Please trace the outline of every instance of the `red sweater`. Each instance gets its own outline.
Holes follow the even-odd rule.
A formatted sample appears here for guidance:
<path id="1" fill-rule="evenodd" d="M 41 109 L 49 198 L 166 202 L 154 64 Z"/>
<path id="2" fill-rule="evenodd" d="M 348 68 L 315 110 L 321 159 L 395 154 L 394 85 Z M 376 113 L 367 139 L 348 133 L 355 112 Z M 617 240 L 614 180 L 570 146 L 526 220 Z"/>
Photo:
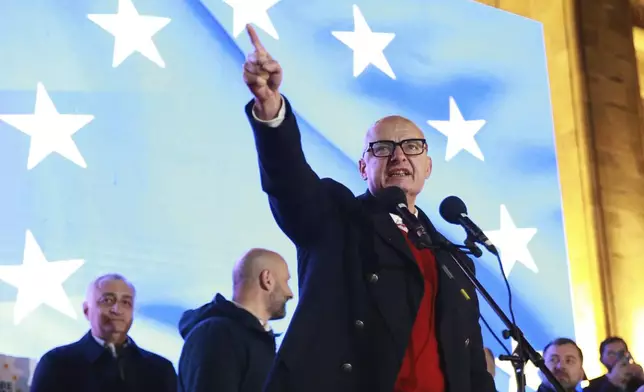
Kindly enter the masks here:
<path id="1" fill-rule="evenodd" d="M 440 367 L 440 359 L 436 337 L 435 318 L 435 301 L 438 283 L 438 272 L 435 257 L 432 251 L 425 249 L 420 251 L 408 240 L 406 231 L 402 231 L 424 277 L 425 289 L 425 294 L 422 298 L 401 368 L 395 385 L 394 392 L 445 392 L 444 376 Z"/>

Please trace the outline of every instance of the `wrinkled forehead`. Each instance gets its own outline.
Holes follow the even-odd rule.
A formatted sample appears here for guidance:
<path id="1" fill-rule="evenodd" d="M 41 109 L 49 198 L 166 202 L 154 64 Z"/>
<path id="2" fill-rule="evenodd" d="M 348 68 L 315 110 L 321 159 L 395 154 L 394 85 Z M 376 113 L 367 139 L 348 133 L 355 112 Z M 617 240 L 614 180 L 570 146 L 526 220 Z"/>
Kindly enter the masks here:
<path id="1" fill-rule="evenodd" d="M 97 299 L 107 295 L 113 295 L 117 297 L 134 297 L 134 289 L 129 283 L 122 280 L 112 279 L 105 279 L 107 280 L 102 280 L 97 283 L 94 290 L 94 294 Z"/>
<path id="2" fill-rule="evenodd" d="M 604 350 L 605 353 L 611 352 L 614 353 L 620 351 L 626 350 L 626 346 L 623 342 L 617 341 L 607 344 Z"/>
<path id="3" fill-rule="evenodd" d="M 397 141 L 415 138 L 424 138 L 424 135 L 417 125 L 408 119 L 400 116 L 388 116 L 378 121 L 368 130 L 365 138 L 365 142 L 371 142 L 379 140 L 390 140 Z"/>
<path id="4" fill-rule="evenodd" d="M 580 360 L 580 356 L 578 350 L 574 345 L 568 344 L 558 345 L 554 345 L 550 346 L 545 354 L 546 357 L 551 357 L 555 355 L 563 358 L 567 357 L 572 356 Z"/>

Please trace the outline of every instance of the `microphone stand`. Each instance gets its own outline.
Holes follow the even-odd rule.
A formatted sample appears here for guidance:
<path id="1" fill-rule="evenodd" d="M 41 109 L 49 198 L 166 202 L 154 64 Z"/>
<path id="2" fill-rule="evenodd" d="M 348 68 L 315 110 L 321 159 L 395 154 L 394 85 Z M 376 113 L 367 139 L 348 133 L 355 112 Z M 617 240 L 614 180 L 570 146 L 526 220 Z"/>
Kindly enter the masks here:
<path id="1" fill-rule="evenodd" d="M 468 234 L 465 240 L 464 239 L 464 244 L 469 251 L 469 254 L 473 255 L 474 257 L 478 258 L 482 256 L 482 252 L 480 248 L 476 245 L 474 237 L 470 234 L 468 232 Z M 458 248 L 462 250 L 462 247 L 455 245 Z"/>
<path id="2" fill-rule="evenodd" d="M 517 388 L 517 392 L 524 392 L 526 387 L 525 366 L 525 362 L 518 351 L 518 345 L 514 352 L 510 355 L 499 355 L 499 361 L 509 361 L 512 365 L 514 369 L 516 378 Z M 503 333 L 504 338 L 507 339 L 510 337 L 510 330 L 504 330 Z"/>
<path id="3" fill-rule="evenodd" d="M 543 358 L 530 344 L 519 327 L 514 325 L 475 276 L 467 264 L 472 262 L 458 246 L 452 243 L 435 230 L 432 236 L 426 235 L 419 235 L 411 229 L 408 234 L 413 238 L 413 243 L 420 249 L 440 249 L 449 253 L 454 262 L 501 320 L 507 329 L 503 334 L 506 338 L 512 337 L 517 343 L 517 349 L 521 351 L 518 356 L 512 355 L 511 360 L 516 369 L 520 368 L 517 374 L 517 384 L 521 392 L 525 390 L 525 377 L 523 373 L 523 358 L 527 358 L 531 362 L 540 370 L 554 388 L 556 392 L 565 392 L 565 390 L 547 367 Z"/>

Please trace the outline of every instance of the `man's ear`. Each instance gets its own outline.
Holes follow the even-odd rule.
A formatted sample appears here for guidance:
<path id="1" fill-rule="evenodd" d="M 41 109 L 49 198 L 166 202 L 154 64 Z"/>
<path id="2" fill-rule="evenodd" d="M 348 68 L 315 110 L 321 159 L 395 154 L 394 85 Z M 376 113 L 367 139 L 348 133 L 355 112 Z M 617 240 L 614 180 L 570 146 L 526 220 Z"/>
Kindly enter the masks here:
<path id="1" fill-rule="evenodd" d="M 264 290 L 268 291 L 272 288 L 275 283 L 274 278 L 269 270 L 266 269 L 262 271 L 261 272 L 259 276 L 259 281 L 260 287 Z"/>
<path id="2" fill-rule="evenodd" d="M 83 305 L 83 313 L 87 319 L 89 319 L 88 310 L 89 312 L 89 307 L 87 301 L 84 301 L 82 307 Z"/>
<path id="3" fill-rule="evenodd" d="M 361 158 L 358 162 L 358 166 L 359 172 L 363 180 L 367 181 L 366 166 L 366 162 Z"/>
<path id="4" fill-rule="evenodd" d="M 427 179 L 430 177 L 432 170 L 433 163 L 432 158 L 428 156 L 429 161 L 428 163 L 427 170 L 425 176 L 426 180 Z"/>

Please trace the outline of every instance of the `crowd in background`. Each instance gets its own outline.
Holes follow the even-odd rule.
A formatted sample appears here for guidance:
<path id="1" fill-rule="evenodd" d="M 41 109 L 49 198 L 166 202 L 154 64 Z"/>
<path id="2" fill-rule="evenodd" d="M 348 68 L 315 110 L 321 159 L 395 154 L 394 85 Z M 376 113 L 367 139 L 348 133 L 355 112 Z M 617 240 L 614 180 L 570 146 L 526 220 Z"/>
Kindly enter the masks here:
<path id="1" fill-rule="evenodd" d="M 583 368 L 584 354 L 573 339 L 565 338 L 558 338 L 545 345 L 543 352 L 543 356 L 546 366 L 566 391 L 582 390 L 586 392 L 644 392 L 644 372 L 642 366 L 636 363 L 630 354 L 627 343 L 621 337 L 611 336 L 602 341 L 599 347 L 599 359 L 606 369 L 606 374 L 588 381 Z M 555 392 L 554 387 L 540 371 L 542 382 L 537 392 Z M 494 355 L 490 349 L 486 348 L 486 359 L 489 371 L 494 377 L 495 373 L 495 366 Z"/>

